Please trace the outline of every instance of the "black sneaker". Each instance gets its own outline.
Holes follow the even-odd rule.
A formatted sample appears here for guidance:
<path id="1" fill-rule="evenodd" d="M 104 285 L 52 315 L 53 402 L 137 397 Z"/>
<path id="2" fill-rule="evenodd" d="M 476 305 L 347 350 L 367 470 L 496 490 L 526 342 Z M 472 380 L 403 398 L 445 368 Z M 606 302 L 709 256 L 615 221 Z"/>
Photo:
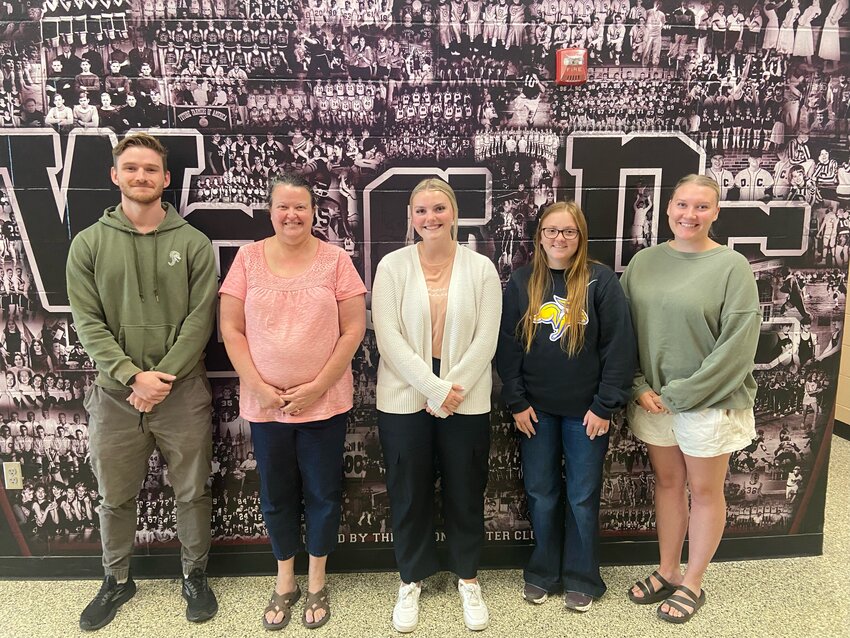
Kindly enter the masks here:
<path id="1" fill-rule="evenodd" d="M 205 572 L 199 567 L 192 570 L 188 577 L 184 577 L 182 583 L 182 594 L 187 603 L 186 616 L 189 621 L 199 623 L 211 619 L 218 612 L 218 605 L 215 595 L 209 586 Z"/>
<path id="2" fill-rule="evenodd" d="M 99 592 L 83 611 L 80 617 L 79 625 L 82 631 L 91 631 L 100 629 L 112 621 L 119 607 L 132 598 L 136 592 L 136 585 L 131 577 L 124 583 L 118 584 L 114 576 L 110 575 L 105 577 Z"/>

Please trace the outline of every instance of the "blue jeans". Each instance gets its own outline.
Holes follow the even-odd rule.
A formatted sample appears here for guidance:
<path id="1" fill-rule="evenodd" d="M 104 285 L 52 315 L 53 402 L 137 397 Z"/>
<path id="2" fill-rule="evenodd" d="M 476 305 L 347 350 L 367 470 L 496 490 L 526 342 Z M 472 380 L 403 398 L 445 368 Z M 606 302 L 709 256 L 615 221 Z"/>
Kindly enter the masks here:
<path id="1" fill-rule="evenodd" d="M 326 556 L 336 547 L 340 520 L 343 473 L 343 459 L 348 411 L 326 420 L 294 424 L 277 422 L 251 423 L 251 433 L 260 481 L 260 496 L 262 512 L 276 560 L 286 560 L 295 555 L 301 546 L 301 522 L 302 498 L 306 525 L 306 550 L 312 556 Z"/>
<path id="2" fill-rule="evenodd" d="M 539 422 L 535 425 L 536 435 L 530 438 L 520 433 L 521 459 L 531 521 L 535 537 L 535 547 L 524 573 L 525 581 L 550 592 L 565 589 L 599 597 L 607 590 L 600 574 L 598 552 L 598 523 L 603 464 L 609 441 L 609 434 L 590 440 L 580 419 L 548 414 L 537 410 Z M 562 457 L 564 461 L 565 484 L 562 478 Z"/>

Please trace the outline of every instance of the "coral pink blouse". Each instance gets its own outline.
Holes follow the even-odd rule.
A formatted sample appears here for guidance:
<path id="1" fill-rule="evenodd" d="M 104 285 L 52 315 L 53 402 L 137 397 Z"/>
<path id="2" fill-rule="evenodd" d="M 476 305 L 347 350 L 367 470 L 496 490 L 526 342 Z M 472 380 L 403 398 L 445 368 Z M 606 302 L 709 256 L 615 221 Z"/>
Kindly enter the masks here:
<path id="1" fill-rule="evenodd" d="M 294 277 L 281 277 L 272 273 L 265 259 L 263 242 L 259 241 L 240 248 L 219 292 L 241 299 L 244 304 L 246 337 L 253 362 L 262 379 L 275 387 L 286 389 L 312 381 L 325 365 L 332 354 L 340 335 L 338 302 L 365 293 L 366 289 L 349 256 L 339 248 L 321 241 L 312 264 L 302 273 Z M 342 377 L 315 402 L 296 416 L 276 410 L 263 410 L 256 395 L 240 383 L 240 415 L 248 421 L 300 423 L 326 419 L 351 409 L 353 405 L 353 378 L 350 365 Z"/>

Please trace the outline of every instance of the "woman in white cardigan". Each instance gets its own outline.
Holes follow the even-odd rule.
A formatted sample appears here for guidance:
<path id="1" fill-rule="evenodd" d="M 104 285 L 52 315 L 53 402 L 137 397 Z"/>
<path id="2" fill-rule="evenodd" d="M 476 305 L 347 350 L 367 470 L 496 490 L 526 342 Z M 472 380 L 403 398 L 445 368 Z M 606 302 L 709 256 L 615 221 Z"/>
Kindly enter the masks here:
<path id="1" fill-rule="evenodd" d="M 420 181 L 410 196 L 407 246 L 384 256 L 377 268 L 372 291 L 372 317 L 380 356 L 377 384 L 378 425 L 387 471 L 387 487 L 391 508 L 395 555 L 402 580 L 392 619 L 395 630 L 405 633 L 416 629 L 421 581 L 439 570 L 433 521 L 434 484 L 438 465 L 441 479 L 443 508 L 450 569 L 459 576 L 458 589 L 463 603 L 464 621 L 469 630 L 486 629 L 490 618 L 476 577 L 484 535 L 483 503 L 488 471 L 492 378 L 491 363 L 497 344 L 501 309 L 501 285 L 492 261 L 457 243 L 458 208 L 454 192 L 447 183 L 436 178 Z M 422 240 L 414 244 L 414 232 Z"/>

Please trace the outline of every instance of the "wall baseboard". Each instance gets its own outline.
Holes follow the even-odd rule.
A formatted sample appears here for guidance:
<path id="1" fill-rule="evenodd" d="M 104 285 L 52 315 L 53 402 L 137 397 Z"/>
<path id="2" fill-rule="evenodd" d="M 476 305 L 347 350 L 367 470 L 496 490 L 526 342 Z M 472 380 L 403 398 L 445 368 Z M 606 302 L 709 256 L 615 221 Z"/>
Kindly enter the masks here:
<path id="1" fill-rule="evenodd" d="M 727 538 L 722 541 L 715 558 L 719 561 L 779 558 L 822 555 L 823 533 L 791 535 Z M 100 556 L 49 556 L 45 557 L 0 557 L 0 579 L 99 579 L 103 577 Z M 273 575 L 275 562 L 271 551 L 246 552 L 242 547 L 235 551 L 229 551 L 225 548 L 214 548 L 210 555 L 208 573 L 214 577 Z M 657 564 L 658 546 L 655 539 L 632 541 L 607 541 L 603 539 L 599 548 L 603 565 Z M 327 570 L 336 573 L 395 571 L 395 563 L 392 549 L 383 548 L 348 550 L 344 563 L 330 559 Z M 133 557 L 132 569 L 134 576 L 141 578 L 179 578 L 179 555 L 173 551 L 166 554 L 153 554 Z M 531 550 L 531 546 L 518 544 L 483 548 L 481 568 L 486 569 L 521 569 L 526 562 Z M 296 572 L 306 574 L 306 557 L 302 553 L 296 557 Z"/>
<path id="2" fill-rule="evenodd" d="M 834 434 L 846 440 L 850 440 L 850 425 L 835 418 L 834 423 Z"/>

